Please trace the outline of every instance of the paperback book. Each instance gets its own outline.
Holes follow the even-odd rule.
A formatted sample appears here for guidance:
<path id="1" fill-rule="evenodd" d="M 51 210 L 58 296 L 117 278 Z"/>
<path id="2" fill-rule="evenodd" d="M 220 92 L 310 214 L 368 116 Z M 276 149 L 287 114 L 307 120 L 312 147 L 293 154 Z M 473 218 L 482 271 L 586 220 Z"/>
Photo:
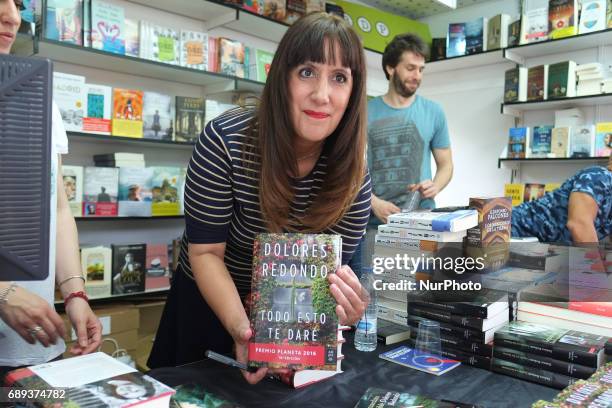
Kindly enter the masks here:
<path id="1" fill-rule="evenodd" d="M 254 333 L 248 347 L 248 366 L 259 367 L 326 370 L 333 371 L 337 370 L 338 350 L 338 322 L 335 310 L 336 303 L 329 290 L 328 275 L 335 272 L 340 265 L 342 250 L 341 237 L 336 235 L 310 234 L 261 234 L 256 237 L 254 248 L 252 288 L 253 298 L 250 313 L 251 323 Z"/>
<path id="2" fill-rule="evenodd" d="M 56 103 L 60 111 L 65 130 L 79 132 L 83 131 L 83 119 L 87 111 L 87 98 L 85 80 L 83 76 L 67 74 L 59 72 L 53 72 L 53 99 Z"/>
<path id="3" fill-rule="evenodd" d="M 151 168 L 121 167 L 119 170 L 119 193 L 118 216 L 130 216 L 151 217 L 152 194 L 151 190 L 152 184 L 152 176 L 153 172 Z"/>
<path id="4" fill-rule="evenodd" d="M 111 248 L 103 246 L 96 246 L 92 247 L 85 247 L 81 249 L 81 263 L 84 279 L 85 277 L 85 288 L 87 293 L 90 298 L 103 298 L 111 295 L 112 254 Z"/>
<path id="5" fill-rule="evenodd" d="M 119 136 L 137 138 L 142 138 L 143 134 L 143 92 L 139 90 L 124 89 L 118 88 L 113 88 L 113 108 L 112 131 L 112 135 Z"/>
<path id="6" fill-rule="evenodd" d="M 145 289 L 146 291 L 158 289 L 170 288 L 168 261 L 168 248 L 167 244 L 152 244 L 150 243 L 146 245 L 146 274 Z"/>
<path id="7" fill-rule="evenodd" d="M 143 104 L 144 109 L 143 116 L 143 138 L 148 139 L 173 141 L 175 112 L 174 102 L 171 96 L 154 92 L 144 91 Z"/>
<path id="8" fill-rule="evenodd" d="M 450 23 L 448 29 L 446 49 L 446 58 L 461 56 L 466 54 L 466 23 Z"/>
<path id="9" fill-rule="evenodd" d="M 176 215 L 180 214 L 180 204 L 178 194 L 180 174 L 180 168 L 176 167 L 152 167 L 152 216 L 161 216 Z"/>
<path id="10" fill-rule="evenodd" d="M 596 124 L 595 147 L 595 156 L 600 157 L 609 157 L 612 153 L 612 122 L 602 122 Z"/>
<path id="11" fill-rule="evenodd" d="M 205 110 L 204 112 L 205 102 L 203 98 L 176 96 L 176 110 L 175 133 L 175 141 L 180 142 L 190 142 L 195 143 L 204 128 Z"/>
<path id="12" fill-rule="evenodd" d="M 146 253 L 145 244 L 127 244 L 125 245 L 112 245 L 113 263 L 112 286 L 112 294 L 120 294 L 140 292 L 144 292 L 145 286 L 146 270 L 145 272 Z"/>
<path id="13" fill-rule="evenodd" d="M 406 392 L 400 392 L 377 388 L 369 387 L 354 408 L 415 408 L 419 407 L 436 408 L 479 408 L 475 405 L 447 400 L 437 400 L 424 396 L 411 394 Z"/>
<path id="14" fill-rule="evenodd" d="M 92 26 L 91 35 L 91 46 L 93 48 L 116 54 L 125 55 L 124 12 L 124 8 L 98 0 L 91 0 L 91 22 Z"/>
<path id="15" fill-rule="evenodd" d="M 82 166 L 78 166 L 62 165 L 62 175 L 64 188 L 73 216 L 78 217 L 82 216 L 83 188 L 84 178 Z"/>
<path id="16" fill-rule="evenodd" d="M 429 373 L 434 375 L 439 376 L 457 367 L 461 364 L 459 361 L 452 360 L 444 357 L 423 352 L 414 349 L 406 346 L 402 346 L 379 355 L 380 358 L 385 360 L 411 368 Z"/>
<path id="17" fill-rule="evenodd" d="M 108 86 L 93 84 L 86 84 L 87 104 L 87 114 L 83 121 L 83 131 L 85 132 L 106 135 L 111 135 L 112 105 L 112 88 Z"/>
<path id="18" fill-rule="evenodd" d="M 85 167 L 84 185 L 83 216 L 117 216 L 118 212 L 118 168 L 102 167 Z"/>
<path id="19" fill-rule="evenodd" d="M 388 217 L 388 224 L 392 226 L 400 226 L 404 228 L 410 228 L 444 232 L 458 232 L 478 225 L 478 213 L 474 210 L 459 210 L 452 212 L 435 212 L 419 211 L 396 213 Z"/>
<path id="20" fill-rule="evenodd" d="M 531 145 L 531 157 L 538 158 L 546 158 L 551 151 L 551 134 L 553 127 L 551 126 L 535 126 L 533 129 L 533 133 Z"/>
<path id="21" fill-rule="evenodd" d="M 197 31 L 181 30 L 180 45 L 181 53 L 181 57 L 180 61 L 181 65 L 193 69 L 204 70 L 208 70 L 208 35 L 205 33 Z"/>

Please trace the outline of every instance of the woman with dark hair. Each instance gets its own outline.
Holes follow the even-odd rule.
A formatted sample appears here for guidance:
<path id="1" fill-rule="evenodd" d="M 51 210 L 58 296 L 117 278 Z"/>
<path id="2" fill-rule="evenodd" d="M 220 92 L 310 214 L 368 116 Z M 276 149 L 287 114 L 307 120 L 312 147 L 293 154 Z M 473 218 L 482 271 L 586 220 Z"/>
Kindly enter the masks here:
<path id="1" fill-rule="evenodd" d="M 343 239 L 342 267 L 329 276 L 330 289 L 337 302 L 336 312 L 341 324 L 354 324 L 364 312 L 366 304 L 361 298 L 359 280 L 347 264 L 365 230 L 370 212 L 370 181 L 365 162 L 366 127 L 365 106 L 365 59 L 358 35 L 341 19 L 322 12 L 305 16 L 290 27 L 282 39 L 275 54 L 259 107 L 252 109 L 234 109 L 209 122 L 195 147 L 187 172 L 185 192 L 185 216 L 186 228 L 177 269 L 148 364 L 152 368 L 184 364 L 204 358 L 206 348 L 228 354 L 234 345 L 237 360 L 247 362 L 247 342 L 252 334 L 243 303 L 250 289 L 254 237 L 261 232 L 293 232 L 339 234 Z M 249 383 L 256 383 L 267 374 L 266 368 L 254 373 L 242 372 Z"/>

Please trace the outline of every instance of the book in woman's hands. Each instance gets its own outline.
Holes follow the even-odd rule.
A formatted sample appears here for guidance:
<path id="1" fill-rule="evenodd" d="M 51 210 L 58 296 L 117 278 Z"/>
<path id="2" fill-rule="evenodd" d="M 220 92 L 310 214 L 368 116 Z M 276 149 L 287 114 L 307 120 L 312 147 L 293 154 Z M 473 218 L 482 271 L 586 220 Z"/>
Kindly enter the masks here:
<path id="1" fill-rule="evenodd" d="M 295 234 L 261 234 L 255 239 L 254 249 L 250 319 L 254 332 L 249 344 L 248 366 L 260 367 L 300 369 L 337 370 L 338 350 L 338 321 L 335 310 L 336 302 L 329 290 L 328 275 L 334 273 L 340 265 L 342 250 L 341 237 L 334 235 Z"/>

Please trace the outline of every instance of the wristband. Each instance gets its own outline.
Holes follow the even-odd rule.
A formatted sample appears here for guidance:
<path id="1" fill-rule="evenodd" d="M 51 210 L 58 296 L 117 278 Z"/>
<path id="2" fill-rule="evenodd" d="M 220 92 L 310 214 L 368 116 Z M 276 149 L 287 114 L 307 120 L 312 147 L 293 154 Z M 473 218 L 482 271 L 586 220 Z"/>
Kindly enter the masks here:
<path id="1" fill-rule="evenodd" d="M 71 276 L 61 281 L 58 285 L 58 287 L 60 287 L 68 281 L 72 279 L 82 279 L 83 283 L 85 283 L 85 278 L 81 275 L 73 275 L 75 276 Z"/>
<path id="2" fill-rule="evenodd" d="M 84 291 L 76 291 L 78 292 L 73 292 L 68 295 L 64 300 L 64 306 L 67 306 L 68 302 L 74 298 L 78 297 L 83 299 L 87 302 L 89 302 L 89 298 L 88 297 Z"/>

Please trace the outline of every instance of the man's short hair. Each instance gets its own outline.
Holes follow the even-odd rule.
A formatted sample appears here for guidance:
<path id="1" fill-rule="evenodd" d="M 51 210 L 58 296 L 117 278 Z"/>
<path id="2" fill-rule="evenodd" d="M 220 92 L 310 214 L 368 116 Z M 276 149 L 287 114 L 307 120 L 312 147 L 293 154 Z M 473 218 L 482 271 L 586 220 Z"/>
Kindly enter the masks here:
<path id="1" fill-rule="evenodd" d="M 429 46 L 418 35 L 410 33 L 405 33 L 394 36 L 394 38 L 385 48 L 382 61 L 383 70 L 388 81 L 389 79 L 389 75 L 386 70 L 387 65 L 393 68 L 397 66 L 404 52 L 408 51 L 421 56 L 426 60 L 429 58 Z"/>

